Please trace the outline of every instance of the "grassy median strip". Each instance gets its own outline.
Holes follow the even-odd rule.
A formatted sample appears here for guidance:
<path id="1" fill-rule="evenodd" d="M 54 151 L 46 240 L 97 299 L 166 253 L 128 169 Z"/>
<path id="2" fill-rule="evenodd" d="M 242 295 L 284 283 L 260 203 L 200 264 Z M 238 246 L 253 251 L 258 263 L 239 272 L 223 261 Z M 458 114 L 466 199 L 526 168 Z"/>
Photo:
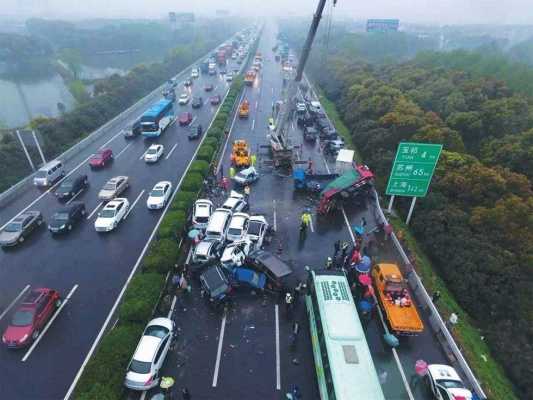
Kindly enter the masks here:
<path id="1" fill-rule="evenodd" d="M 464 310 L 458 304 L 444 282 L 437 274 L 429 259 L 401 219 L 390 215 L 389 220 L 394 227 L 395 232 L 400 233 L 403 242 L 416 259 L 416 270 L 423 282 L 426 289 L 430 294 L 438 290 L 441 296 L 437 304 L 440 313 L 446 320 L 453 312 L 459 316 L 459 322 L 453 329 L 452 333 L 470 366 L 479 380 L 489 399 L 501 399 L 518 400 L 514 393 L 512 383 L 508 380 L 501 366 L 490 354 L 490 350 L 477 329 L 474 322 Z M 355 147 L 350 133 L 337 112 L 335 104 L 325 97 L 321 89 L 317 88 L 317 94 L 324 110 L 335 125 L 337 132 L 345 139 L 346 147 L 355 151 L 355 157 L 358 162 L 363 162 L 363 159 Z"/>
<path id="2" fill-rule="evenodd" d="M 231 115 L 231 112 L 243 86 L 242 78 L 238 77 L 234 81 L 225 100 L 208 131 L 195 159 L 186 172 L 181 185 L 160 225 L 156 236 L 142 262 L 142 269 L 132 280 L 126 291 L 122 302 L 118 310 L 119 322 L 102 340 L 95 353 L 88 363 L 75 390 L 74 398 L 84 400 L 109 400 L 122 398 L 125 390 L 123 384 L 126 368 L 141 335 L 145 325 L 152 316 L 154 308 L 156 308 L 167 283 L 165 277 L 176 265 L 180 256 L 179 243 L 185 238 L 187 219 L 192 206 L 197 198 L 210 171 L 217 150 L 224 141 L 224 130 Z"/>

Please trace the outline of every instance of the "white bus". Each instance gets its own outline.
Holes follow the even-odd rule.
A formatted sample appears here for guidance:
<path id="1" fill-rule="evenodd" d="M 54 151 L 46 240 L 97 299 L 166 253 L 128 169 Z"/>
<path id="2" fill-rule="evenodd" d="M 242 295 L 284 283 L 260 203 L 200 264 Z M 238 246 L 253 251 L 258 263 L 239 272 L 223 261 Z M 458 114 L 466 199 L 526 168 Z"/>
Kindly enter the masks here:
<path id="1" fill-rule="evenodd" d="M 309 318 L 314 358 L 321 400 L 385 400 L 360 320 L 350 291 L 348 282 L 343 272 L 331 271 L 311 271 L 308 281 L 308 293 L 305 297 L 307 312 Z"/>

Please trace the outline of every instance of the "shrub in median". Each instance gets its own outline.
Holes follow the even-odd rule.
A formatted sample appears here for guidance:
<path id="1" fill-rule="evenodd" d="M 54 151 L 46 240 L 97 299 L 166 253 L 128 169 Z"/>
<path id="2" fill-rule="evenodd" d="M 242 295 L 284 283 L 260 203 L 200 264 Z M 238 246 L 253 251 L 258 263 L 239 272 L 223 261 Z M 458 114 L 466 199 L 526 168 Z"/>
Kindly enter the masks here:
<path id="1" fill-rule="evenodd" d="M 179 251 L 176 241 L 166 238 L 163 239 L 157 240 L 151 247 L 148 254 L 143 260 L 144 272 L 156 272 L 164 275 L 178 260 Z"/>
<path id="2" fill-rule="evenodd" d="M 173 211 L 168 212 L 165 216 L 158 230 L 158 237 L 161 239 L 170 239 L 177 240 L 180 236 L 185 226 L 186 220 L 186 209 L 180 210 L 174 210 L 172 207 Z"/>
<path id="3" fill-rule="evenodd" d="M 198 173 L 204 178 L 206 177 L 209 170 L 209 164 L 207 161 L 203 160 L 196 160 L 191 163 L 191 168 L 190 166 L 189 172 L 194 173 Z M 204 142 L 205 145 L 205 143 L 208 139 L 207 138 Z"/>
<path id="4" fill-rule="evenodd" d="M 188 172 L 183 180 L 182 184 L 180 189 L 186 191 L 196 193 L 200 190 L 203 184 L 203 180 L 204 178 L 198 173 L 192 173 Z M 200 150 L 198 153 L 200 153 L 201 149 Z"/>
<path id="5" fill-rule="evenodd" d="M 204 160 L 208 162 L 212 161 L 215 150 L 214 148 L 208 145 L 202 145 L 197 154 L 197 159 L 200 160 Z"/>
<path id="6" fill-rule="evenodd" d="M 139 274 L 133 277 L 127 289 L 119 311 L 119 320 L 122 321 L 145 323 L 151 316 L 164 284 L 165 276 L 155 273 L 145 273 Z"/>
<path id="7" fill-rule="evenodd" d="M 178 211 L 176 210 L 184 211 L 186 215 L 194 203 L 197 197 L 197 194 L 193 192 L 183 191 L 179 191 L 176 195 L 170 207 L 171 210 Z"/>
<path id="8" fill-rule="evenodd" d="M 79 400 L 110 399 L 118 399 L 122 398 L 123 386 L 123 382 L 125 375 L 125 370 L 143 330 L 145 321 L 141 324 L 131 323 L 120 324 L 107 334 L 102 340 L 97 351 L 89 361 L 85 370 L 76 388 L 76 393 L 74 397 Z"/>

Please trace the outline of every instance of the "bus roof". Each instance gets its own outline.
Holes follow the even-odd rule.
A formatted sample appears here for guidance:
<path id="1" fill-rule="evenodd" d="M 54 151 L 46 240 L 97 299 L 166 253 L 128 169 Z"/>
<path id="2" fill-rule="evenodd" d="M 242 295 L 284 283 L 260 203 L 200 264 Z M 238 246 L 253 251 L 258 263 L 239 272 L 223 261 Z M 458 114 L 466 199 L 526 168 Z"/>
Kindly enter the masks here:
<path id="1" fill-rule="evenodd" d="M 167 99 L 161 99 L 150 107 L 143 115 L 145 117 L 156 117 L 171 104 L 172 104 L 172 101 Z"/>
<path id="2" fill-rule="evenodd" d="M 342 274 L 329 273 L 325 274 L 313 272 L 316 292 L 320 315 L 322 319 L 327 351 L 330 365 L 334 363 L 335 367 L 331 369 L 333 381 L 336 391 L 336 400 L 353 400 L 364 399 L 385 400 L 365 336 L 349 287 L 346 277 Z"/>

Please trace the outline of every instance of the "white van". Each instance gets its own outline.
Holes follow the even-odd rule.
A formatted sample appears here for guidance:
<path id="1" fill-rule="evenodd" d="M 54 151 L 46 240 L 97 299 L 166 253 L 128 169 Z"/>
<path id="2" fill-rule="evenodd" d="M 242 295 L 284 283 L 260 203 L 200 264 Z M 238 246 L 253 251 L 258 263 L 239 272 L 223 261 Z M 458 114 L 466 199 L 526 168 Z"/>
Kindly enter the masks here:
<path id="1" fill-rule="evenodd" d="M 33 181 L 35 186 L 49 186 L 59 179 L 65 176 L 65 170 L 63 164 L 60 160 L 54 160 L 49 162 L 39 169 L 36 173 Z"/>
<path id="2" fill-rule="evenodd" d="M 213 213 L 210 218 L 206 229 L 205 236 L 204 240 L 218 240 L 224 242 L 226 238 L 227 231 L 232 217 L 232 212 L 229 210 L 221 208 L 217 208 Z"/>

